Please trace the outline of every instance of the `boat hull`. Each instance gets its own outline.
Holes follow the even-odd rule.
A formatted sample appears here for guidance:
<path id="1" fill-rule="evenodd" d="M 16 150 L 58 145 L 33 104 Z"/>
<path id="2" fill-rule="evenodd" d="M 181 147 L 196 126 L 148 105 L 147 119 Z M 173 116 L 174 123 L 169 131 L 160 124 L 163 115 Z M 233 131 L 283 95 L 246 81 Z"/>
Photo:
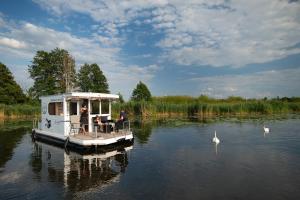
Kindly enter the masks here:
<path id="1" fill-rule="evenodd" d="M 32 132 L 32 139 L 37 140 L 58 146 L 65 147 L 65 148 L 79 152 L 87 152 L 85 153 L 93 152 L 99 150 L 108 149 L 115 146 L 120 146 L 120 144 L 132 144 L 134 139 L 133 136 L 132 132 L 128 132 L 124 134 L 111 135 L 107 135 L 107 137 L 100 137 L 94 138 L 86 136 L 84 137 L 75 136 L 73 135 L 68 137 L 53 133 L 46 132 L 38 129 L 33 129 Z"/>

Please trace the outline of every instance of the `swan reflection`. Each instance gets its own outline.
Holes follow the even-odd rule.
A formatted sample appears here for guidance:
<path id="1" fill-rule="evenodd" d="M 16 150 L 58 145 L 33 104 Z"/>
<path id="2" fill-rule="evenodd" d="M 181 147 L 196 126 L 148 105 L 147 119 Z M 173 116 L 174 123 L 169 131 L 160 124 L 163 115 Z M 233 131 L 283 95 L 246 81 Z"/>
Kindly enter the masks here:
<path id="1" fill-rule="evenodd" d="M 218 152 L 218 144 L 216 142 L 215 147 L 215 153 L 217 156 Z"/>

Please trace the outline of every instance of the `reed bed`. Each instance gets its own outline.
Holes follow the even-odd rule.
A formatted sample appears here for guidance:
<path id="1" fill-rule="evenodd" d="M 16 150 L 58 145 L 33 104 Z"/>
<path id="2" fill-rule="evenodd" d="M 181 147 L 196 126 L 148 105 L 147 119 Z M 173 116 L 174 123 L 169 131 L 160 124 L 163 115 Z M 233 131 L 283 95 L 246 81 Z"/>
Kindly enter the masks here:
<path id="1" fill-rule="evenodd" d="M 0 118 L 25 118 L 38 117 L 40 114 L 40 107 L 39 105 L 21 104 L 8 105 L 0 104 Z"/>
<path id="2" fill-rule="evenodd" d="M 215 99 L 205 96 L 201 96 L 196 98 L 187 96 L 167 96 L 165 97 L 154 97 L 150 102 L 142 101 L 140 102 L 130 101 L 123 103 L 114 103 L 112 106 L 113 114 L 112 112 L 113 118 L 117 118 L 120 110 L 124 109 L 129 114 L 131 118 L 135 117 L 150 118 L 162 118 L 166 117 L 179 118 L 185 117 L 190 118 L 194 117 L 198 118 L 214 116 L 235 115 L 264 114 L 283 114 L 300 112 L 300 98 L 297 97 L 293 98 L 272 99 L 268 100 L 264 99 L 244 99 L 240 97 L 230 97 L 226 99 Z M 8 105 L 0 104 L 0 118 L 27 118 L 31 117 L 38 118 L 40 115 L 40 105 L 22 104 Z"/>
<path id="3" fill-rule="evenodd" d="M 131 115 L 156 118 L 159 117 L 197 117 L 205 117 L 223 115 L 237 115 L 260 114 L 282 114 L 300 112 L 300 100 L 298 99 L 287 100 L 277 99 L 267 100 L 263 99 L 259 100 L 255 99 L 243 99 L 239 97 L 231 97 L 227 99 L 214 99 L 207 97 L 199 96 L 201 97 L 196 98 L 181 96 L 170 96 L 168 97 L 155 97 L 152 101 L 148 102 L 143 101 L 139 102 L 130 101 L 122 104 L 119 103 L 113 104 L 113 110 L 116 111 L 123 109 L 127 111 Z M 118 113 L 114 113 L 115 117 Z"/>

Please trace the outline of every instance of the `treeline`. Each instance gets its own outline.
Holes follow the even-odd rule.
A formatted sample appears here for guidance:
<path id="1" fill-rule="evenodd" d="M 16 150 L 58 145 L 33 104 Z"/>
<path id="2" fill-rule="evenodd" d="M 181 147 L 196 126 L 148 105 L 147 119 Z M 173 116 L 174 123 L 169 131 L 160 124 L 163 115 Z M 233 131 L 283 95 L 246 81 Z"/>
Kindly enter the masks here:
<path id="1" fill-rule="evenodd" d="M 38 111 L 40 106 L 35 102 L 31 101 L 31 98 L 24 94 L 24 93 L 21 88 L 16 82 L 12 74 L 8 68 L 3 64 L 0 61 L 0 118 L 3 118 L 9 116 L 9 117 L 14 116 L 12 117 L 25 116 L 30 116 L 35 115 Z"/>
<path id="2" fill-rule="evenodd" d="M 21 88 L 16 82 L 12 74 L 4 64 L 0 63 L 0 117 L 9 116 L 13 117 L 24 116 L 32 116 L 40 114 L 40 106 L 39 97 L 45 95 L 50 95 L 74 91 L 89 92 L 110 93 L 109 85 L 105 76 L 99 66 L 95 63 L 90 64 L 86 63 L 81 66 L 77 72 L 75 68 L 75 60 L 66 50 L 57 48 L 51 51 L 38 51 L 32 60 L 32 64 L 28 66 L 28 70 L 30 77 L 34 82 L 33 86 L 27 91 L 23 92 Z M 217 99 L 202 95 L 198 97 L 182 96 L 174 96 L 152 97 L 151 93 L 147 86 L 140 81 L 133 90 L 129 101 L 125 102 L 121 94 L 118 93 L 120 97 L 119 102 L 113 104 L 115 112 L 125 109 L 131 116 L 155 117 L 202 117 L 220 115 L 235 115 L 258 114 L 287 113 L 296 112 L 300 112 L 300 98 L 296 97 L 288 98 L 288 97 L 268 99 L 266 97 L 262 99 L 245 99 L 241 97 L 232 96 L 225 99 Z M 117 117 L 117 113 L 113 114 Z"/>
<path id="3" fill-rule="evenodd" d="M 107 80 L 99 66 L 95 63 L 89 64 L 86 63 L 81 66 L 78 72 L 76 72 L 75 65 L 75 60 L 69 53 L 69 52 L 63 49 L 57 48 L 51 51 L 37 51 L 32 61 L 32 64 L 28 66 L 28 70 L 30 77 L 34 82 L 33 86 L 24 92 L 14 79 L 14 78 L 8 67 L 0 62 L 0 118 L 7 117 L 13 117 L 32 116 L 40 113 L 40 106 L 39 97 L 45 95 L 50 95 L 74 91 L 93 92 L 98 92 L 109 93 L 109 88 Z"/>
<path id="4" fill-rule="evenodd" d="M 75 65 L 75 60 L 69 53 L 69 52 L 63 49 L 57 48 L 49 52 L 43 51 L 38 51 L 32 61 L 32 65 L 28 66 L 28 69 L 30 76 L 34 81 L 33 86 L 29 89 L 28 94 L 30 97 L 36 99 L 40 96 L 57 94 L 75 91 L 90 92 L 109 93 L 109 86 L 107 80 L 99 66 L 95 63 L 90 64 L 86 63 L 81 66 L 78 72 L 76 72 Z"/>
<path id="5" fill-rule="evenodd" d="M 154 118 L 167 117 L 179 117 L 198 118 L 215 116 L 230 115 L 230 116 L 235 115 L 262 114 L 279 114 L 299 112 L 300 110 L 300 98 L 298 97 L 286 98 L 288 97 L 279 98 L 279 97 L 271 99 L 263 98 L 265 99 L 245 99 L 241 97 L 229 97 L 225 99 L 217 99 L 202 95 L 198 97 L 180 96 L 153 97 L 151 101 L 131 101 L 121 104 L 113 104 L 116 110 L 124 109 L 131 115 Z"/>

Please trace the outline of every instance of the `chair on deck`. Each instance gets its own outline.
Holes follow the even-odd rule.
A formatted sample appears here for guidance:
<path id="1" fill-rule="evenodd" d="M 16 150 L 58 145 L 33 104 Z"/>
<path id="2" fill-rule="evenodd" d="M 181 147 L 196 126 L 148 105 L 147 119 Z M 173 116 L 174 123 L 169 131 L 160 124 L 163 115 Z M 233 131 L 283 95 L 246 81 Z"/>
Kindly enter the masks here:
<path id="1" fill-rule="evenodd" d="M 103 125 L 103 132 L 108 133 L 112 133 L 110 132 L 114 131 L 114 121 L 112 120 L 108 120 L 108 117 L 106 116 L 101 116 L 101 122 Z"/>

